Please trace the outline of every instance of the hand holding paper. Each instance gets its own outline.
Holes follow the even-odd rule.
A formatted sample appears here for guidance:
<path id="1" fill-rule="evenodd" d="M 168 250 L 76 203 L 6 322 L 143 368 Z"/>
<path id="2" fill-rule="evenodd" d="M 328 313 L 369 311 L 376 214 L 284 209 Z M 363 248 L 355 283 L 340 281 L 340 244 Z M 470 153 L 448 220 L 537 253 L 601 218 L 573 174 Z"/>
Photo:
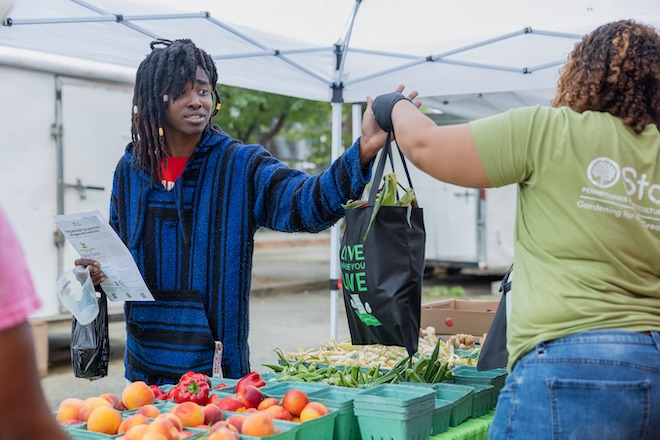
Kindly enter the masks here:
<path id="1" fill-rule="evenodd" d="M 145 283 L 130 252 L 99 211 L 54 216 L 56 224 L 65 237 L 82 258 L 96 260 L 100 263 L 106 279 L 101 285 L 108 298 L 112 301 L 153 301 L 154 298 Z"/>

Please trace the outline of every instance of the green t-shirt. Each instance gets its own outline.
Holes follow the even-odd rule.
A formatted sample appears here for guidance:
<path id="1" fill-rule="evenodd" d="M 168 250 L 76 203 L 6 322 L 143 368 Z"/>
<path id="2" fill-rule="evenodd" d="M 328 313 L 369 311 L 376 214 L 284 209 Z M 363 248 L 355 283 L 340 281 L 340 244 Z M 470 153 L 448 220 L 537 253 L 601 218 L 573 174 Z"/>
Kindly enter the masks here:
<path id="1" fill-rule="evenodd" d="M 594 329 L 618 329 L 636 331 L 660 330 L 660 133 L 654 124 L 638 136 L 619 119 L 607 113 L 587 111 L 581 114 L 567 108 L 530 107 L 511 110 L 496 116 L 471 122 L 470 127 L 483 164 L 490 180 L 495 187 L 518 183 L 514 254 L 514 271 L 511 314 L 507 332 L 510 370 L 519 358 L 540 342 Z"/>

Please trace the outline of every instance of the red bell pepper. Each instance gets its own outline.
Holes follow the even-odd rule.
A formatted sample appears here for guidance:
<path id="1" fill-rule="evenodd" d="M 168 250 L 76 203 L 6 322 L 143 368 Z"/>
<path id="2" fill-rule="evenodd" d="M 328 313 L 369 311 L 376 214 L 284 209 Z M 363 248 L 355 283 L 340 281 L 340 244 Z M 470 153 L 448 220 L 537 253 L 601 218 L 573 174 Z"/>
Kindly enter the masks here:
<path id="1" fill-rule="evenodd" d="M 215 393 L 211 394 L 210 393 L 208 400 L 207 399 L 207 404 L 214 404 L 216 405 L 221 401 L 223 397 Z"/>
<path id="2" fill-rule="evenodd" d="M 209 385 L 202 377 L 188 376 L 182 378 L 174 388 L 173 397 L 175 403 L 181 403 L 187 401 L 191 401 L 204 406 L 208 400 L 210 389 Z"/>
<path id="3" fill-rule="evenodd" d="M 236 385 L 236 394 L 243 388 L 248 385 L 252 385 L 258 387 L 266 386 L 266 382 L 261 379 L 259 373 L 255 372 L 250 372 L 242 378 L 239 381 Z"/>
<path id="4" fill-rule="evenodd" d="M 196 379 L 201 379 L 205 381 L 210 387 L 211 385 L 211 381 L 209 377 L 205 374 L 201 373 L 197 373 L 193 371 L 187 371 L 189 372 L 183 374 L 180 378 L 179 381 L 189 377 Z"/>
<path id="5" fill-rule="evenodd" d="M 167 393 L 161 389 L 158 385 L 150 385 L 150 387 L 154 393 L 156 399 L 163 400 L 167 400 Z"/>

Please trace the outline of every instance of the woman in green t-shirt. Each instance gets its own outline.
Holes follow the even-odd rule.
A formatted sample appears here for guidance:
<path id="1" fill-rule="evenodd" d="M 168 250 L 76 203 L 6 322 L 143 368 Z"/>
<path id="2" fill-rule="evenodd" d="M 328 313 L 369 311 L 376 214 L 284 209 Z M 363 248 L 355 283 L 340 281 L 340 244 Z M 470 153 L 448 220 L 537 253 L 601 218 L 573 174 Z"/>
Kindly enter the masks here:
<path id="1" fill-rule="evenodd" d="M 603 25 L 587 35 L 575 47 L 561 71 L 552 106 L 522 108 L 466 124 L 438 127 L 399 92 L 368 99 L 367 113 L 384 131 L 394 131 L 399 148 L 414 165 L 440 180 L 462 186 L 478 188 L 518 184 L 514 253 L 515 273 L 507 335 L 509 376 L 501 392 L 489 439 L 547 439 L 568 438 L 591 439 L 657 439 L 660 432 L 660 131 L 660 37 L 655 28 L 626 19 Z"/>

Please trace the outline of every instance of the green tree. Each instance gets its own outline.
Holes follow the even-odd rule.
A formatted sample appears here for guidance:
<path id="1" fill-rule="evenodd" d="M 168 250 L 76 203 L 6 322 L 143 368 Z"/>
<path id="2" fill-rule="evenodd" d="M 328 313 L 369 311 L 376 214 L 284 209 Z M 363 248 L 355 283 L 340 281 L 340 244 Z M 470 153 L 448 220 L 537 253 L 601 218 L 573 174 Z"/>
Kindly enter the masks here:
<path id="1" fill-rule="evenodd" d="M 214 121 L 233 137 L 241 140 L 246 143 L 258 143 L 272 151 L 273 140 L 277 137 L 283 137 L 293 143 L 302 140 L 309 142 L 311 153 L 307 160 L 322 168 L 330 163 L 332 119 L 332 109 L 330 103 L 326 102 L 308 100 L 229 86 L 220 86 L 220 92 L 222 107 L 219 113 L 214 117 Z M 352 145 L 350 121 L 350 105 L 345 104 L 343 110 L 344 119 L 343 126 L 343 146 Z"/>

